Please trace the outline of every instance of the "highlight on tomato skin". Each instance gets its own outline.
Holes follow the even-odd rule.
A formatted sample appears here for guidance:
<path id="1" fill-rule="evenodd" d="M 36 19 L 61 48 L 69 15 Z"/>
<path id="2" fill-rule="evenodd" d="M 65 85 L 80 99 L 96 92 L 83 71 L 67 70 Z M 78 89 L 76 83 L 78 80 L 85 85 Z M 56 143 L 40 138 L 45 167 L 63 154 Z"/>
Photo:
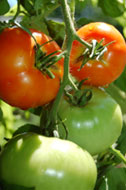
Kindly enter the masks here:
<path id="1" fill-rule="evenodd" d="M 53 100 L 56 96 L 60 85 L 60 81 L 63 74 L 63 59 L 59 60 L 55 65 L 55 67 L 50 68 L 51 72 L 54 74 L 55 78 L 53 79 L 43 73 L 35 67 L 35 52 L 34 45 L 35 47 L 35 42 L 31 36 L 26 32 L 20 28 L 5 28 L 0 34 L 0 98 L 9 104 L 13 106 L 18 107 L 22 109 L 27 109 L 33 107 L 37 107 L 48 103 Z M 47 43 L 51 38 L 43 33 L 33 29 L 31 31 L 36 40 L 39 45 L 46 44 L 42 46 L 42 51 L 49 55 L 49 54 L 60 50 L 60 48 L 56 42 L 54 41 Z"/>
<path id="2" fill-rule="evenodd" d="M 84 66 L 84 67 L 80 70 L 81 63 L 82 65 L 82 60 L 84 59 L 83 54 L 86 48 L 81 43 L 77 41 L 73 41 L 73 43 L 70 58 L 70 71 L 73 76 L 79 81 L 85 79 L 85 84 L 86 84 L 94 86 L 103 86 L 107 85 L 111 83 L 119 77 L 123 71 L 126 64 L 126 44 L 124 39 L 121 33 L 113 26 L 109 24 L 101 22 L 93 22 L 95 23 L 90 23 L 80 28 L 77 32 L 77 33 L 80 37 L 88 42 L 90 42 L 94 39 L 98 41 L 99 42 L 103 39 L 102 45 L 104 46 L 105 45 L 111 43 L 111 44 L 107 46 L 107 50 L 101 58 L 100 60 L 89 60 Z"/>

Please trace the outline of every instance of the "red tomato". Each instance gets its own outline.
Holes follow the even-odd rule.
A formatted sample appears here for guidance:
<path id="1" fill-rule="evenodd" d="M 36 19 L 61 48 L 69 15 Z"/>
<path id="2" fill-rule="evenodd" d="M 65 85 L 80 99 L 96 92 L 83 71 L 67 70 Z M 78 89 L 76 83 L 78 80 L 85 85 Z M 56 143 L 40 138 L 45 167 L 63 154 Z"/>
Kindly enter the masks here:
<path id="1" fill-rule="evenodd" d="M 77 78 L 78 80 L 87 79 L 84 84 L 87 84 L 97 86 L 103 86 L 109 84 L 119 77 L 119 76 L 122 72 L 126 63 L 126 45 L 124 40 L 122 36 L 118 30 L 113 26 L 112 25 L 100 22 L 94 22 L 96 23 L 91 23 L 84 26 L 77 31 L 77 34 L 83 39 L 88 42 L 90 42 L 94 39 L 98 41 L 99 42 L 103 39 L 104 39 L 102 43 L 103 46 L 111 42 L 113 42 L 113 43 L 107 46 L 107 50 L 102 57 L 102 60 L 96 61 L 98 60 L 91 60 L 86 63 L 83 68 L 79 71 L 80 65 L 82 64 L 82 60 L 84 59 L 82 54 L 84 53 L 86 47 L 79 42 L 78 41 L 74 41 L 72 47 L 70 59 L 70 70 L 71 74 Z"/>
<path id="2" fill-rule="evenodd" d="M 0 98 L 9 104 L 13 106 L 18 107 L 22 109 L 28 109 L 28 108 L 40 106 L 49 102 L 54 99 L 58 91 L 60 83 L 60 79 L 63 73 L 63 58 L 55 64 L 55 67 L 49 68 L 55 76 L 54 80 L 50 78 L 35 67 L 35 52 L 34 45 L 35 47 L 35 42 L 31 36 L 26 32 L 19 28 L 6 28 L 0 35 Z M 41 32 L 35 30 L 31 30 L 31 31 L 37 42 L 40 45 L 50 40 L 50 37 Z M 47 55 L 55 51 L 60 50 L 60 48 L 54 40 L 42 46 L 42 51 L 47 53 Z"/>

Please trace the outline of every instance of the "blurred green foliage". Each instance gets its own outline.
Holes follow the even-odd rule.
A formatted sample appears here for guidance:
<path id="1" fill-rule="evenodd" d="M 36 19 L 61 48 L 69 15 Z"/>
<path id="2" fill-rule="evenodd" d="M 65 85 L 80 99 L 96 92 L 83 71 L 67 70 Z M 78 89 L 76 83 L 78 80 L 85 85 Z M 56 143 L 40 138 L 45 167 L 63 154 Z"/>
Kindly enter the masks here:
<path id="1" fill-rule="evenodd" d="M 25 111 L 21 110 L 17 108 L 15 108 L 7 104 L 1 100 L 0 103 L 0 144 L 1 146 L 5 144 L 7 140 L 11 138 L 12 137 L 14 132 L 18 130 L 20 127 L 21 126 L 25 125 L 25 124 L 29 123 L 33 125 L 39 125 L 39 117 L 36 115 L 32 114 L 29 110 Z"/>

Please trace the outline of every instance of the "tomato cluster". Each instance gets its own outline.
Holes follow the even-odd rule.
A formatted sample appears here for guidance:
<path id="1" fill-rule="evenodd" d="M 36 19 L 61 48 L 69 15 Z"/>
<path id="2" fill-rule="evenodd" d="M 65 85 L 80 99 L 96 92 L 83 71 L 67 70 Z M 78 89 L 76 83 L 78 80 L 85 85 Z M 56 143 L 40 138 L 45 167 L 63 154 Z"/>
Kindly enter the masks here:
<path id="1" fill-rule="evenodd" d="M 94 188 L 97 176 L 97 170 L 94 160 L 91 155 L 99 154 L 109 148 L 117 139 L 121 133 L 122 125 L 122 115 L 120 107 L 100 86 L 108 85 L 116 79 L 123 71 L 126 61 L 126 44 L 121 34 L 111 25 L 103 23 L 91 23 L 81 28 L 76 32 L 78 36 L 89 43 L 95 40 L 100 43 L 98 49 L 106 47 L 107 51 L 98 59 L 94 57 L 90 59 L 81 67 L 85 58 L 86 47 L 78 41 L 73 41 L 70 57 L 70 72 L 79 82 L 84 80 L 84 85 L 81 90 L 89 88 L 92 92 L 92 98 L 83 105 L 74 105 L 67 100 L 66 96 L 62 96 L 58 109 L 57 117 L 60 121 L 58 123 L 60 138 L 65 138 L 67 128 L 68 132 L 68 140 L 62 140 L 55 137 L 46 137 L 33 133 L 27 133 L 18 135 L 9 140 L 0 154 L 0 179 L 7 184 L 21 186 L 38 190 L 44 189 L 49 190 L 65 189 L 72 190 L 76 189 L 83 190 L 93 190 Z M 54 100 L 60 87 L 60 83 L 63 75 L 63 58 L 59 60 L 54 64 L 49 67 L 49 71 L 53 73 L 54 77 L 53 79 L 46 73 L 36 67 L 36 53 L 38 44 L 42 54 L 47 56 L 45 59 L 50 56 L 57 55 L 60 48 L 55 41 L 49 41 L 52 39 L 43 33 L 32 29 L 30 31 L 32 35 L 21 29 L 22 28 L 7 28 L 2 31 L 0 35 L 0 98 L 11 105 L 22 109 L 35 108 L 39 106 L 48 105 Z"/>

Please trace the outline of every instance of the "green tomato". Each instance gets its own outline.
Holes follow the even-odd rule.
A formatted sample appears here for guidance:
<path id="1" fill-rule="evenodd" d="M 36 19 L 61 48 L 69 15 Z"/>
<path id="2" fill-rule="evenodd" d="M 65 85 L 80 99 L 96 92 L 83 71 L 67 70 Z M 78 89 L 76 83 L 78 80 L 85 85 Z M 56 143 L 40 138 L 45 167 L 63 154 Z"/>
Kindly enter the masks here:
<path id="1" fill-rule="evenodd" d="M 116 141 L 119 136 L 121 132 L 122 126 L 122 115 L 120 107 L 111 96 L 110 96 L 102 90 L 94 87 L 92 89 L 93 96 L 91 99 L 85 106 L 81 107 L 74 106 L 68 103 L 65 98 L 63 98 L 60 104 L 58 113 L 68 130 L 68 140 L 70 140 L 74 142 L 83 148 L 87 150 L 90 154 L 95 155 L 104 151 L 108 148 Z M 61 137 L 61 138 L 65 138 L 65 131 L 62 125 L 63 124 L 60 124 L 59 129 Z"/>
<path id="2" fill-rule="evenodd" d="M 94 161 L 92 157 L 88 152 L 84 150 L 74 143 L 72 142 L 52 137 L 46 137 L 33 133 L 28 133 L 26 134 L 18 135 L 9 141 L 1 153 L 0 158 L 0 179 L 5 181 L 10 184 L 14 184 L 19 185 L 26 187 L 35 187 L 35 190 L 59 190 L 57 189 L 64 190 L 93 190 L 95 185 L 97 174 L 96 166 Z"/>

